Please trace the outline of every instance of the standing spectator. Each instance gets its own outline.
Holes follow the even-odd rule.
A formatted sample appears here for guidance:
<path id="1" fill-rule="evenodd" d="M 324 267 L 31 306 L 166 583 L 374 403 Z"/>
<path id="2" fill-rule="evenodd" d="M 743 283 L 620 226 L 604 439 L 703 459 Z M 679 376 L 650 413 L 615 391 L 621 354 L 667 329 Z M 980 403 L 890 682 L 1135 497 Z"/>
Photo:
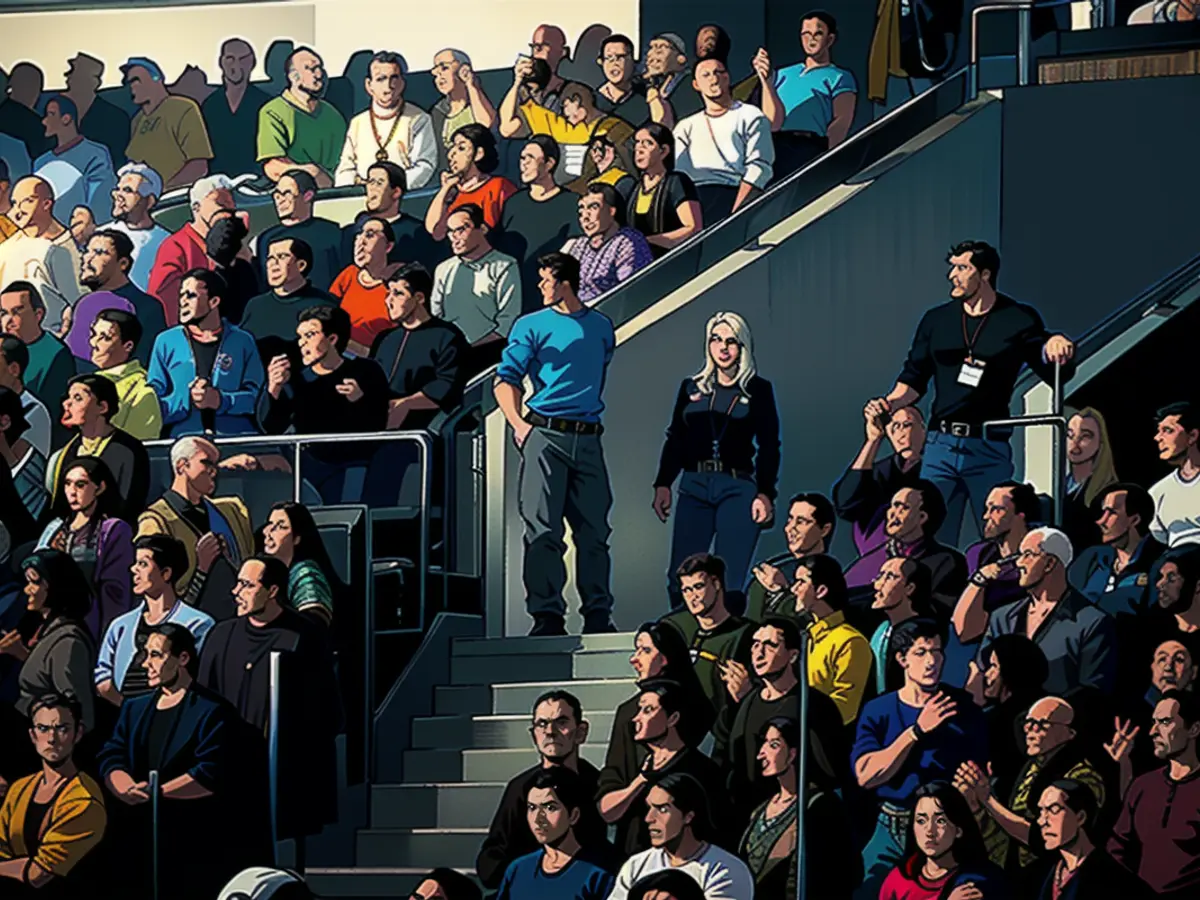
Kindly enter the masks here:
<path id="1" fill-rule="evenodd" d="M 122 233 L 132 242 L 131 267 L 124 273 L 140 292 L 148 291 L 152 273 L 159 247 L 172 234 L 154 220 L 151 213 L 163 191 L 161 178 L 156 171 L 143 163 L 127 163 L 117 173 L 117 184 L 113 191 L 111 207 L 112 220 L 99 228 L 104 231 L 117 231 Z"/>
<path id="2" fill-rule="evenodd" d="M 1051 528 L 1040 528 L 1030 532 L 1022 542 L 1016 565 L 1020 573 L 1019 585 L 1028 595 L 996 610 L 990 617 L 982 648 L 1001 634 L 1024 634 L 1035 641 L 1047 657 L 1050 672 L 1045 687 L 1050 694 L 1068 696 L 1082 688 L 1092 688 L 1108 694 L 1114 688 L 1117 671 L 1116 634 L 1113 618 L 1092 605 L 1068 584 L 1067 572 L 1073 557 L 1069 541 L 1062 532 Z"/>
<path id="3" fill-rule="evenodd" d="M 590 728 L 577 698 L 566 691 L 551 691 L 539 697 L 534 703 L 529 731 L 540 758 L 536 765 L 518 774 L 508 782 L 476 861 L 476 871 L 485 887 L 498 888 L 512 862 L 537 850 L 539 842 L 531 832 L 528 823 L 528 796 L 543 773 L 567 770 L 577 778 L 579 791 L 589 798 L 596 795 L 599 773 L 580 753 L 580 746 L 587 741 Z M 590 801 L 573 824 L 574 834 L 583 846 L 591 848 L 606 842 L 606 827 Z"/>
<path id="4" fill-rule="evenodd" d="M 193 99 L 169 94 L 162 70 L 156 62 L 144 57 L 132 57 L 120 68 L 134 104 L 139 108 L 132 121 L 131 137 L 125 151 L 125 157 L 132 162 L 145 163 L 162 177 L 166 189 L 185 186 L 201 180 L 209 174 L 209 162 L 214 156 L 200 108 Z"/>
<path id="5" fill-rule="evenodd" d="M 230 38 L 222 43 L 218 62 L 222 78 L 222 88 L 211 93 L 201 104 L 201 111 L 212 143 L 213 155 L 211 166 L 213 171 L 235 176 L 257 171 L 256 136 L 260 111 L 270 99 L 269 95 L 249 80 L 257 64 L 256 52 L 248 42 L 240 38 Z"/>
<path id="6" fill-rule="evenodd" d="M 649 264 L 653 258 L 648 244 L 640 232 L 622 224 L 625 205 L 615 188 L 607 184 L 593 183 L 578 200 L 580 229 L 584 236 L 570 239 L 563 247 L 563 251 L 579 259 L 581 268 L 581 300 L 592 301 L 632 276 L 635 272 Z"/>
<path id="7" fill-rule="evenodd" d="M 161 400 L 166 436 L 177 437 L 192 434 L 238 435 L 258 432 L 253 411 L 265 376 L 252 335 L 222 317 L 222 304 L 227 288 L 223 277 L 207 269 L 199 268 L 186 273 L 179 290 L 180 324 L 164 332 L 156 339 L 147 381 Z"/>
<path id="8" fill-rule="evenodd" d="M 914 619 L 926 619 L 935 618 L 930 592 L 930 578 L 928 569 L 912 558 L 892 557 L 884 562 L 874 582 L 875 597 L 870 609 L 884 614 L 885 618 L 878 626 L 869 641 L 873 656 L 875 669 L 874 682 L 876 694 L 883 694 L 898 687 L 893 671 L 894 659 L 891 650 L 891 638 L 897 626 Z"/>
<path id="9" fill-rule="evenodd" d="M 69 221 L 74 208 L 79 205 L 95 211 L 108 203 L 116 181 L 113 162 L 105 145 L 86 139 L 80 132 L 78 109 L 72 100 L 62 94 L 55 94 L 46 100 L 43 122 L 47 136 L 54 140 L 55 146 L 32 162 L 33 173 L 50 183 L 55 192 L 54 216 L 61 221 Z"/>
<path id="10" fill-rule="evenodd" d="M 78 111 L 79 131 L 86 138 L 104 145 L 108 150 L 112 162 L 116 167 L 125 164 L 125 150 L 130 134 L 130 120 L 125 111 L 108 102 L 98 94 L 106 65 L 100 60 L 86 53 L 77 53 L 68 63 L 68 70 L 65 75 L 66 90 L 62 93 L 74 103 Z"/>
<path id="11" fill-rule="evenodd" d="M 358 213 L 353 222 L 342 227 L 339 261 L 353 258 L 355 238 L 361 227 L 371 217 L 381 218 L 391 226 L 396 239 L 386 259 L 390 263 L 419 263 L 431 271 L 447 254 L 445 248 L 434 241 L 425 229 L 424 222 L 403 212 L 402 205 L 407 186 L 404 169 L 388 160 L 369 165 L 365 182 L 364 210 Z"/>
<path id="12" fill-rule="evenodd" d="M 68 382 L 75 370 L 74 360 L 67 346 L 45 327 L 47 312 L 42 295 L 35 285 L 26 281 L 14 281 L 0 287 L 0 328 L 5 334 L 21 341 L 28 353 L 22 374 L 23 383 L 33 395 L 54 406 L 62 399 Z"/>
<path id="13" fill-rule="evenodd" d="M 693 87 L 703 99 L 705 109 L 680 121 L 674 128 L 678 170 L 689 177 L 696 186 L 704 223 L 714 224 L 741 207 L 764 189 L 772 177 L 775 154 L 768 120 L 758 108 L 734 99 L 725 62 L 717 58 L 699 60 L 694 66 Z"/>
<path id="14" fill-rule="evenodd" d="M 1088 407 L 1073 415 L 1067 424 L 1067 449 L 1068 469 L 1063 510 L 1063 529 L 1072 542 L 1072 546 L 1081 552 L 1101 542 L 1096 505 L 1110 485 L 1118 480 L 1114 465 L 1113 452 L 1105 420 L 1098 410 Z"/>
<path id="15" fill-rule="evenodd" d="M 185 274 L 198 268 L 213 269 L 216 265 L 207 255 L 207 239 L 212 228 L 217 222 L 234 214 L 236 207 L 233 192 L 234 185 L 227 176 L 217 174 L 197 181 L 190 189 L 189 196 L 192 218 L 176 232 L 162 242 L 155 257 L 147 291 L 159 299 L 164 308 L 167 324 L 173 326 L 179 323 L 179 290 Z"/>
<path id="16" fill-rule="evenodd" d="M 430 111 L 432 127 L 437 142 L 438 156 L 437 167 L 440 171 L 448 166 L 448 151 L 452 144 L 452 138 L 459 128 L 468 124 L 479 124 L 488 130 L 495 126 L 496 112 L 473 70 L 470 57 L 461 50 L 447 48 L 434 55 L 431 73 L 435 88 L 442 96 Z"/>
<path id="17" fill-rule="evenodd" d="M 434 272 L 432 293 L 429 299 L 431 313 L 460 329 L 471 348 L 463 367 L 469 378 L 498 363 L 509 335 L 520 313 L 521 299 L 520 273 L 516 259 L 493 248 L 488 236 L 489 229 L 482 209 L 473 203 L 456 207 L 447 218 L 447 231 L 453 256 L 440 264 Z"/>
<path id="18" fill-rule="evenodd" d="M 431 201 L 425 215 L 425 228 L 436 242 L 444 240 L 447 234 L 449 215 L 462 205 L 473 204 L 479 207 L 489 228 L 496 228 L 500 222 L 504 205 L 518 190 L 507 178 L 492 174 L 500 163 L 495 138 L 491 132 L 478 123 L 461 126 L 453 135 L 447 154 L 447 169 L 440 174 L 440 188 Z"/>
<path id="19" fill-rule="evenodd" d="M 70 231 L 53 217 L 55 194 L 49 182 L 35 175 L 17 181 L 12 192 L 11 220 L 20 230 L 0 244 L 0 288 L 20 279 L 37 287 L 39 301 L 43 301 L 44 318 L 41 326 L 56 334 L 63 332 L 63 319 L 66 309 L 74 304 L 80 295 L 78 252 Z"/>
<path id="20" fill-rule="evenodd" d="M 1048 665 L 1044 654 L 1032 640 L 1022 635 L 1012 634 L 999 637 L 989 645 L 983 656 L 982 669 L 977 677 L 969 678 L 966 688 L 983 708 L 987 724 L 989 755 L 989 771 L 997 792 L 1007 794 L 1027 759 L 1025 729 L 1026 714 L 1036 701 L 1046 696 L 1044 685 L 1048 675 Z M 980 668 L 973 665 L 973 672 Z"/>
<path id="21" fill-rule="evenodd" d="M 857 86 L 853 73 L 834 64 L 831 55 L 838 33 L 836 18 L 821 9 L 801 16 L 799 38 L 805 57 L 803 61 L 780 69 L 770 78 L 770 59 L 761 49 L 753 62 L 762 84 L 763 111 L 771 123 L 777 158 L 776 172 L 781 178 L 797 170 L 823 153 L 844 141 L 855 117 Z"/>
<path id="22" fill-rule="evenodd" d="M 127 699 L 151 692 L 145 664 L 148 638 L 158 626 L 168 623 L 177 624 L 191 632 L 198 648 L 214 623 L 212 618 L 181 600 L 174 589 L 189 567 L 187 553 L 182 543 L 165 535 L 151 535 L 138 538 L 133 547 L 134 558 L 131 568 L 133 594 L 141 600 L 136 607 L 111 621 L 101 640 L 94 675 L 96 694 L 118 707 Z"/>
<path id="23" fill-rule="evenodd" d="M 351 333 L 346 349 L 357 356 L 366 357 L 378 336 L 390 326 L 386 300 L 387 292 L 386 281 L 401 265 L 391 262 L 390 257 L 396 242 L 396 236 L 390 224 L 383 217 L 373 216 L 362 222 L 354 241 L 353 261 L 335 278 L 329 292 L 340 301 L 340 307 L 349 314 L 351 321 Z"/>
<path id="24" fill-rule="evenodd" d="M 605 314 L 584 305 L 578 298 L 580 280 L 578 261 L 563 253 L 553 253 L 538 260 L 544 308 L 520 318 L 513 327 L 498 370 L 494 394 L 523 458 L 519 491 L 525 532 L 524 580 L 527 609 L 534 619 L 533 636 L 565 634 L 565 603 L 562 595 L 566 574 L 562 556 L 564 522 L 570 523 L 576 554 L 576 585 L 581 598 L 585 633 L 615 632 L 611 619 L 613 601 L 610 589 L 609 515 L 612 493 L 600 438 L 605 375 L 615 348 L 615 326 Z M 523 380 L 529 375 L 535 390 L 526 403 L 530 413 L 522 416 Z"/>
<path id="25" fill-rule="evenodd" d="M 117 387 L 119 407 L 112 420 L 114 426 L 140 441 L 156 440 L 161 436 L 162 426 L 161 408 L 157 396 L 147 383 L 147 372 L 139 359 L 133 357 L 134 349 L 141 337 L 141 323 L 135 315 L 118 309 L 106 309 L 99 313 L 91 327 L 89 343 L 91 353 L 90 360 L 96 368 L 96 373 L 112 381 Z"/>
<path id="26" fill-rule="evenodd" d="M 404 170 L 407 184 L 414 190 L 425 186 L 436 170 L 438 159 L 437 141 L 432 121 L 427 113 L 406 101 L 404 95 L 408 70 L 406 60 L 396 52 L 379 51 L 370 60 L 365 86 L 371 101 L 368 109 L 350 119 L 334 180 L 338 187 L 363 183 L 373 162 L 394 161 Z"/>
<path id="27" fill-rule="evenodd" d="M 280 353 L 286 353 L 298 372 L 300 358 L 295 338 L 298 315 L 302 310 L 318 306 L 337 306 L 334 296 L 314 286 L 309 274 L 314 261 L 312 249 L 306 241 L 296 237 L 281 236 L 262 246 L 265 257 L 266 280 L 269 291 L 249 300 L 239 326 L 254 337 L 264 366 Z"/>
<path id="28" fill-rule="evenodd" d="M 718 312 L 706 323 L 704 365 L 698 373 L 681 381 L 654 483 L 653 510 L 664 523 L 671 513 L 671 485 L 680 476 L 679 495 L 668 573 L 669 591 L 673 574 L 684 558 L 710 549 L 724 561 L 736 608 L 745 609 L 743 590 L 761 529 L 773 518 L 780 457 L 780 425 L 772 384 L 757 374 L 750 326 L 736 313 Z M 679 594 L 673 594 L 672 605 L 679 606 Z"/>
<path id="29" fill-rule="evenodd" d="M 642 58 L 643 71 L 641 81 L 641 90 L 648 94 L 652 90 L 656 92 L 658 98 L 670 109 L 670 100 L 676 89 L 685 84 L 687 80 L 688 66 L 687 48 L 683 39 L 677 33 L 663 32 L 650 38 Z M 674 122 L 663 119 L 663 124 L 669 128 Z"/>
<path id="30" fill-rule="evenodd" d="M 325 291 L 341 269 L 341 229 L 335 222 L 314 216 L 316 181 L 309 173 L 301 169 L 291 169 L 280 176 L 272 193 L 275 210 L 279 218 L 279 224 L 265 230 L 255 240 L 255 254 L 260 281 L 268 277 L 268 258 L 270 245 L 282 239 L 290 238 L 304 241 L 309 246 L 312 257 L 304 275 L 318 288 Z"/>
<path id="31" fill-rule="evenodd" d="M 85 622 L 94 641 L 98 644 L 114 619 L 128 612 L 132 605 L 130 570 L 133 563 L 132 530 L 128 523 L 112 515 L 121 502 L 116 482 L 104 461 L 94 457 L 83 457 L 74 461 L 63 477 L 63 490 L 50 511 L 54 517 L 45 528 L 37 544 L 38 549 L 51 549 L 67 553 L 79 566 L 88 582 L 93 601 Z"/>
<path id="32" fill-rule="evenodd" d="M 788 515 L 784 525 L 784 535 L 787 546 L 787 551 L 757 564 L 751 571 L 753 578 L 748 587 L 746 617 L 752 621 L 761 621 L 765 614 L 793 615 L 794 611 L 794 599 L 790 593 L 790 588 L 795 579 L 795 570 L 800 561 L 807 556 L 825 554 L 833 538 L 835 523 L 833 506 L 825 496 L 814 492 L 795 494 L 788 502 Z"/>
<path id="33" fill-rule="evenodd" d="M 1157 414 L 1158 426 L 1155 438 L 1160 458 L 1176 470 L 1158 482 L 1150 490 L 1156 508 L 1154 521 L 1150 525 L 1151 535 L 1171 548 L 1184 544 L 1200 543 L 1200 457 L 1200 407 L 1190 402 L 1180 402 L 1160 409 Z"/>
<path id="34" fill-rule="evenodd" d="M 118 498 L 112 508 L 112 514 L 132 523 L 145 506 L 150 476 L 150 465 L 148 453 L 140 441 L 113 426 L 111 420 L 119 410 L 119 396 L 115 384 L 106 377 L 93 373 L 76 376 L 69 382 L 68 389 L 61 403 L 63 425 L 74 432 L 65 445 L 53 455 L 49 462 L 47 480 L 53 503 L 59 503 L 64 484 L 63 478 L 72 468 L 77 459 L 91 457 L 103 460 L 112 474 Z"/>
<path id="35" fill-rule="evenodd" d="M 602 112 L 615 115 L 630 123 L 641 123 L 650 120 L 650 111 L 643 93 L 638 91 L 635 81 L 636 66 L 635 47 L 631 39 L 623 34 L 612 34 L 602 40 L 596 62 L 603 73 L 605 81 L 596 89 L 596 105 Z"/>
<path id="36" fill-rule="evenodd" d="M 18 337 L 7 333 L 0 327 L 0 386 L 9 389 L 19 400 L 19 405 L 28 421 L 27 441 L 45 457 L 49 457 L 51 444 L 51 428 L 50 417 L 45 404 L 26 387 L 25 378 L 29 363 L 29 353 L 27 345 Z M 4 322 L 2 310 L 0 306 L 0 323 Z"/>
<path id="37" fill-rule="evenodd" d="M 41 73 L 35 69 L 38 80 L 33 86 L 32 101 L 18 90 L 13 76 L 32 67 L 27 64 L 16 64 L 7 78 L 0 77 L 0 132 L 18 139 L 23 143 L 29 158 L 33 158 L 48 149 L 38 115 L 33 108 L 41 91 Z"/>
<path id="38" fill-rule="evenodd" d="M 277 182 L 285 172 L 295 169 L 304 170 L 314 179 L 318 188 L 331 188 L 347 130 L 346 123 L 340 112 L 322 97 L 326 86 L 326 73 L 321 57 L 309 47 L 298 47 L 288 56 L 284 65 L 288 86 L 281 95 L 266 102 L 258 113 L 257 158 L 267 178 Z"/>
<path id="39" fill-rule="evenodd" d="M 91 292 L 106 292 L 120 299 L 111 302 L 107 309 L 119 309 L 121 300 L 129 304 L 139 325 L 139 334 L 133 354 L 144 366 L 150 362 L 155 339 L 166 329 L 166 319 L 163 307 L 159 300 L 146 293 L 132 282 L 129 277 L 136 247 L 125 232 L 114 228 L 97 231 L 87 241 L 81 261 L 81 284 Z M 77 306 L 72 317 L 71 338 L 79 328 L 79 337 L 84 341 L 88 341 L 90 324 L 83 314 L 88 297 L 84 297 Z"/>
<path id="40" fill-rule="evenodd" d="M 263 551 L 288 565 L 288 602 L 295 611 L 308 616 L 325 625 L 331 624 L 334 612 L 333 585 L 339 584 L 330 558 L 312 514 L 305 505 L 289 501 L 283 501 L 273 505 L 262 534 Z"/>
<path id="41" fill-rule="evenodd" d="M 634 135 L 634 160 L 637 176 L 637 185 L 628 198 L 625 210 L 625 221 L 645 236 L 655 259 L 702 231 L 704 227 L 699 198 L 694 185 L 688 176 L 675 170 L 675 139 L 670 129 L 658 123 L 645 123 Z"/>
<path id="42" fill-rule="evenodd" d="M 951 300 L 926 312 L 918 325 L 907 360 L 891 392 L 882 401 L 885 410 L 892 413 L 918 402 L 932 382 L 935 394 L 931 408 L 930 429 L 921 474 L 939 487 L 949 510 L 939 535 L 948 542 L 956 543 L 968 502 L 981 517 L 986 495 L 995 484 L 1013 477 L 1012 452 L 1002 428 L 983 433 L 983 422 L 1009 417 L 1010 399 L 1020 370 L 1026 363 L 1044 380 L 1053 383 L 1055 366 L 1061 366 L 1063 384 L 1073 375 L 1074 344 L 1065 336 L 1048 334 L 1036 309 L 996 292 L 1001 257 L 994 247 L 982 241 L 967 241 L 954 246 L 948 255 Z"/>
<path id="43" fill-rule="evenodd" d="M 517 259 L 522 288 L 522 312 L 533 312 L 541 306 L 537 261 L 542 255 L 562 249 L 567 237 L 578 228 L 577 197 L 555 182 L 555 172 L 561 163 L 561 151 L 556 141 L 548 135 L 534 135 L 527 140 L 519 155 L 518 166 L 523 189 L 506 200 L 494 242 L 500 251 Z"/>

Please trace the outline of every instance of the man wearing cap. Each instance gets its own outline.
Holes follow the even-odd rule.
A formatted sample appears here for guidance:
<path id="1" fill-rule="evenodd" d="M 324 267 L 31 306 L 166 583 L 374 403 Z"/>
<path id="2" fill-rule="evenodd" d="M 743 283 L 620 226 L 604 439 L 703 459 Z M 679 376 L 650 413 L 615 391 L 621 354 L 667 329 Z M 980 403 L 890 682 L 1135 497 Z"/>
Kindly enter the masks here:
<path id="1" fill-rule="evenodd" d="M 208 164 L 213 154 L 206 127 L 199 107 L 193 99 L 169 94 L 161 68 L 152 60 L 142 57 L 134 57 L 121 67 L 125 85 L 129 87 L 133 101 L 140 108 L 132 123 L 132 135 L 124 154 L 130 161 L 146 163 L 164 178 L 166 189 L 188 185 L 208 174 Z"/>
<path id="2" fill-rule="evenodd" d="M 65 74 L 66 89 L 63 93 L 77 106 L 79 118 L 79 131 L 85 138 L 107 146 L 114 167 L 122 165 L 125 160 L 125 150 L 130 134 L 130 119 L 124 111 L 98 96 L 105 67 L 102 61 L 85 53 L 79 53 L 69 61 L 69 68 Z"/>
<path id="3" fill-rule="evenodd" d="M 275 183 L 292 168 L 307 171 L 316 181 L 319 189 L 333 186 L 333 173 L 337 170 L 347 131 L 345 120 L 335 107 L 322 98 L 327 82 L 326 72 L 321 57 L 309 47 L 298 47 L 286 58 L 285 69 L 288 85 L 280 96 L 271 99 L 260 109 L 257 138 L 257 159 L 269 179 Z"/>
<path id="4" fill-rule="evenodd" d="M 214 151 L 214 157 L 210 165 L 211 170 L 232 176 L 258 171 L 255 143 L 260 110 L 270 99 L 270 95 L 249 81 L 257 63 L 254 48 L 242 38 L 231 38 L 223 43 L 220 50 L 219 62 L 222 78 L 222 89 L 212 92 L 200 105 Z"/>
<path id="5" fill-rule="evenodd" d="M 33 163 L 34 173 L 51 184 L 55 192 L 54 214 L 59 221 L 69 222 L 76 206 L 91 210 L 107 203 L 116 181 L 109 150 L 103 145 L 87 139 L 79 131 L 79 113 L 74 101 L 62 94 L 55 94 L 46 101 L 43 123 L 46 135 L 56 142 L 54 148 L 39 156 Z"/>
<path id="6" fill-rule="evenodd" d="M 685 42 L 678 34 L 667 32 L 655 36 L 649 42 L 643 57 L 643 88 L 654 88 L 662 99 L 667 100 L 680 85 L 686 84 L 686 77 L 688 60 Z"/>
<path id="7" fill-rule="evenodd" d="M 426 112 L 405 100 L 407 64 L 400 54 L 381 50 L 373 56 L 364 85 L 372 101 L 367 110 L 353 117 L 350 121 L 335 178 L 335 185 L 344 186 L 366 183 L 369 168 L 376 162 L 393 161 L 404 169 L 408 190 L 419 189 L 428 182 L 437 168 L 438 146 L 431 118 Z"/>

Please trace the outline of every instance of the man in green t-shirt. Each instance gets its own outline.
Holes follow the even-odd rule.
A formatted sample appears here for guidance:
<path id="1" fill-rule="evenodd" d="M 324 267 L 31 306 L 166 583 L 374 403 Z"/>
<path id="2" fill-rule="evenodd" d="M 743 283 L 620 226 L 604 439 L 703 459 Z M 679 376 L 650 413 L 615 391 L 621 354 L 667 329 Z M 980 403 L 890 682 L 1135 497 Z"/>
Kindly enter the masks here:
<path id="1" fill-rule="evenodd" d="M 285 69 L 289 85 L 280 96 L 267 101 L 258 114 L 257 157 L 269 179 L 276 182 L 289 170 L 300 169 L 312 175 L 319 188 L 331 188 L 348 127 L 343 117 L 331 104 L 321 98 L 327 82 L 322 60 L 316 51 L 300 46 L 287 57 Z"/>

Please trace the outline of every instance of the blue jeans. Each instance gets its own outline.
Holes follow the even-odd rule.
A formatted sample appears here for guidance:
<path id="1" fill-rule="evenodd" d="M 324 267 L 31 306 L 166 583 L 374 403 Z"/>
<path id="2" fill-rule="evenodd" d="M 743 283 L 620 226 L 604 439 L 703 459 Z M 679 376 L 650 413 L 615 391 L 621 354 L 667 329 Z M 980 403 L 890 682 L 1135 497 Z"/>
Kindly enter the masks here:
<path id="1" fill-rule="evenodd" d="M 881 811 L 871 838 L 863 850 L 864 880 L 854 894 L 854 900 L 878 900 L 883 882 L 890 871 L 900 863 L 903 858 L 908 830 L 911 826 L 911 815 L 895 816 Z"/>
<path id="2" fill-rule="evenodd" d="M 1011 479 L 1013 474 L 1012 452 L 1010 442 L 972 437 L 957 437 L 932 429 L 928 435 L 921 467 L 921 476 L 934 483 L 941 491 L 947 507 L 947 517 L 937 536 L 940 542 L 949 546 L 958 546 L 962 520 L 968 505 L 974 509 L 974 521 L 978 523 L 985 508 L 987 495 L 997 483 Z"/>
<path id="3" fill-rule="evenodd" d="M 677 495 L 670 559 L 667 580 L 673 608 L 680 607 L 682 601 L 675 572 L 684 559 L 693 554 L 711 551 L 722 559 L 726 566 L 727 597 L 735 593 L 739 598 L 745 584 L 761 529 L 751 518 L 751 506 L 759 491 L 754 482 L 724 473 L 688 473 L 681 474 Z M 738 606 L 737 598 L 733 598 L 732 606 Z"/>

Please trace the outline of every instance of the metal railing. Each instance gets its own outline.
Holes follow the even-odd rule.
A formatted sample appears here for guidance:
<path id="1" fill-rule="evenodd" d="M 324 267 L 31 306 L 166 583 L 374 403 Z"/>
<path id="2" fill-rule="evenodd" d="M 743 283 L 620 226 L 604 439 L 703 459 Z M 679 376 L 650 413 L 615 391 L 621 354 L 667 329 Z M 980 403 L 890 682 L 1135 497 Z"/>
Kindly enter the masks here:
<path id="1" fill-rule="evenodd" d="M 1071 6 L 1076 0 L 1056 0 L 1046 3 L 1040 3 L 1035 0 L 1012 0 L 1012 2 L 998 2 L 977 7 L 971 12 L 970 95 L 973 99 L 979 92 L 979 66 L 980 62 L 979 43 L 980 20 L 985 16 L 1003 12 L 1016 12 L 1018 29 L 1017 44 L 1017 84 L 1022 87 L 1030 85 L 1032 70 L 1032 14 L 1035 9 L 1039 11 Z M 1093 18 L 1096 14 L 1096 5 L 1104 6 L 1105 0 L 1093 0 Z"/>
<path id="2" fill-rule="evenodd" d="M 1067 422 L 1063 412 L 1063 398 L 1061 365 L 1055 362 L 1052 389 L 1051 413 L 1047 415 L 1027 415 L 988 421 L 983 424 L 984 438 L 993 428 L 1023 428 L 1039 426 L 1051 426 L 1055 431 L 1052 452 L 1053 475 L 1052 479 L 1053 525 L 1060 528 L 1062 524 L 1066 485 L 1066 460 L 1065 437 Z"/>

